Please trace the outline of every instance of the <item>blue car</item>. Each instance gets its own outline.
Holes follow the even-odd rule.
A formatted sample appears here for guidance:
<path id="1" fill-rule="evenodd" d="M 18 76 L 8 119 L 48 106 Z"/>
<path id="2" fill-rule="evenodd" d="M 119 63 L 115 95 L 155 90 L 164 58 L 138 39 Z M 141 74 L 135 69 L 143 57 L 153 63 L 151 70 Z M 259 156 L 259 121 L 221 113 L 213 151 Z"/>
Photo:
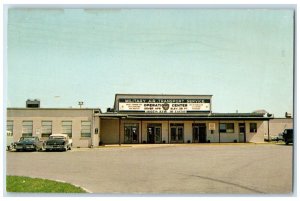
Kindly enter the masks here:
<path id="1" fill-rule="evenodd" d="M 43 150 L 43 142 L 38 139 L 40 138 L 36 137 L 21 137 L 19 141 L 15 143 L 15 147 L 16 151 L 36 151 Z"/>

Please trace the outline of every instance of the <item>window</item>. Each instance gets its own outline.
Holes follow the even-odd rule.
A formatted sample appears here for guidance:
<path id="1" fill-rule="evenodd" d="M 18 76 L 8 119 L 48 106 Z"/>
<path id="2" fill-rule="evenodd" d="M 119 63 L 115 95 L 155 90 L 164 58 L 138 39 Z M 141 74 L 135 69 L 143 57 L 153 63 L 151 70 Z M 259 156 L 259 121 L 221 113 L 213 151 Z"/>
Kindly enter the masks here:
<path id="1" fill-rule="evenodd" d="M 252 133 L 256 133 L 257 131 L 257 123 L 250 123 L 250 132 Z"/>
<path id="2" fill-rule="evenodd" d="M 62 132 L 63 134 L 67 134 L 71 139 L 72 135 L 72 121 L 62 121 Z"/>
<path id="3" fill-rule="evenodd" d="M 13 121 L 9 120 L 7 122 L 7 129 L 6 129 L 8 132 L 8 134 L 9 132 L 12 137 L 13 135 Z"/>
<path id="4" fill-rule="evenodd" d="M 81 124 L 81 137 L 91 137 L 91 122 L 89 121 L 82 121 Z"/>
<path id="5" fill-rule="evenodd" d="M 234 131 L 234 123 L 220 123 L 220 130 L 219 128 L 220 132 L 225 133 L 233 133 Z"/>
<path id="6" fill-rule="evenodd" d="M 42 121 L 42 133 L 41 137 L 49 137 L 52 133 L 52 121 Z"/>
<path id="7" fill-rule="evenodd" d="M 31 121 L 23 121 L 22 124 L 22 136 L 25 137 L 32 136 L 33 124 L 33 122 Z"/>

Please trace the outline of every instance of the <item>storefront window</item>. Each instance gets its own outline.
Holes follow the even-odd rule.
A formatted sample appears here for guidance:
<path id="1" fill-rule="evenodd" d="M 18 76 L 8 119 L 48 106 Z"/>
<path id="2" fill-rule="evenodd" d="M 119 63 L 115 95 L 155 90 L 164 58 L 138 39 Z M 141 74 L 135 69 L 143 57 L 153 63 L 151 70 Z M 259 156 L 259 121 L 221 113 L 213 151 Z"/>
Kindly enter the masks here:
<path id="1" fill-rule="evenodd" d="M 220 132 L 225 133 L 234 133 L 234 123 L 220 123 Z"/>

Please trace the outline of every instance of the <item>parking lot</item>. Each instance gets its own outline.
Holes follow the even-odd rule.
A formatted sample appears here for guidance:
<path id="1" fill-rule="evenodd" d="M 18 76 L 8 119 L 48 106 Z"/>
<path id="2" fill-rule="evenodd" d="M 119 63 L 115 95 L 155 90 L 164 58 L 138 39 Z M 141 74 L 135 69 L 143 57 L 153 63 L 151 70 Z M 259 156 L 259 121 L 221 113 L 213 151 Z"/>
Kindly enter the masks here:
<path id="1" fill-rule="evenodd" d="M 288 194 L 292 192 L 292 172 L 293 162 L 292 157 L 293 147 L 279 144 L 212 144 L 153 145 L 141 145 L 85 149 L 73 149 L 67 152 L 7 152 L 6 171 L 8 175 L 16 175 L 61 180 L 84 187 L 93 193 L 106 194 L 113 194 L 117 193 L 128 194 L 223 194 Z"/>

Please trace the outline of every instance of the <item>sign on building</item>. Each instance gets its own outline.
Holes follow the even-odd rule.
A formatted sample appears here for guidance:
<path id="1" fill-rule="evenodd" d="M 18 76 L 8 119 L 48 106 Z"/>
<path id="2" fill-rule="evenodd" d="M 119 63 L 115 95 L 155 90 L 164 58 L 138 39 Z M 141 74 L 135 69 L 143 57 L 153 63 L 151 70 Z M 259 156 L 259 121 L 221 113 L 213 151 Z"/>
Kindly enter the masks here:
<path id="1" fill-rule="evenodd" d="M 216 130 L 216 124 L 214 123 L 209 123 L 209 130 Z"/>
<path id="2" fill-rule="evenodd" d="M 119 99 L 119 111 L 132 111 L 150 113 L 177 113 L 198 112 L 209 112 L 210 110 L 210 99 L 135 99 L 129 98 L 131 99 Z"/>

